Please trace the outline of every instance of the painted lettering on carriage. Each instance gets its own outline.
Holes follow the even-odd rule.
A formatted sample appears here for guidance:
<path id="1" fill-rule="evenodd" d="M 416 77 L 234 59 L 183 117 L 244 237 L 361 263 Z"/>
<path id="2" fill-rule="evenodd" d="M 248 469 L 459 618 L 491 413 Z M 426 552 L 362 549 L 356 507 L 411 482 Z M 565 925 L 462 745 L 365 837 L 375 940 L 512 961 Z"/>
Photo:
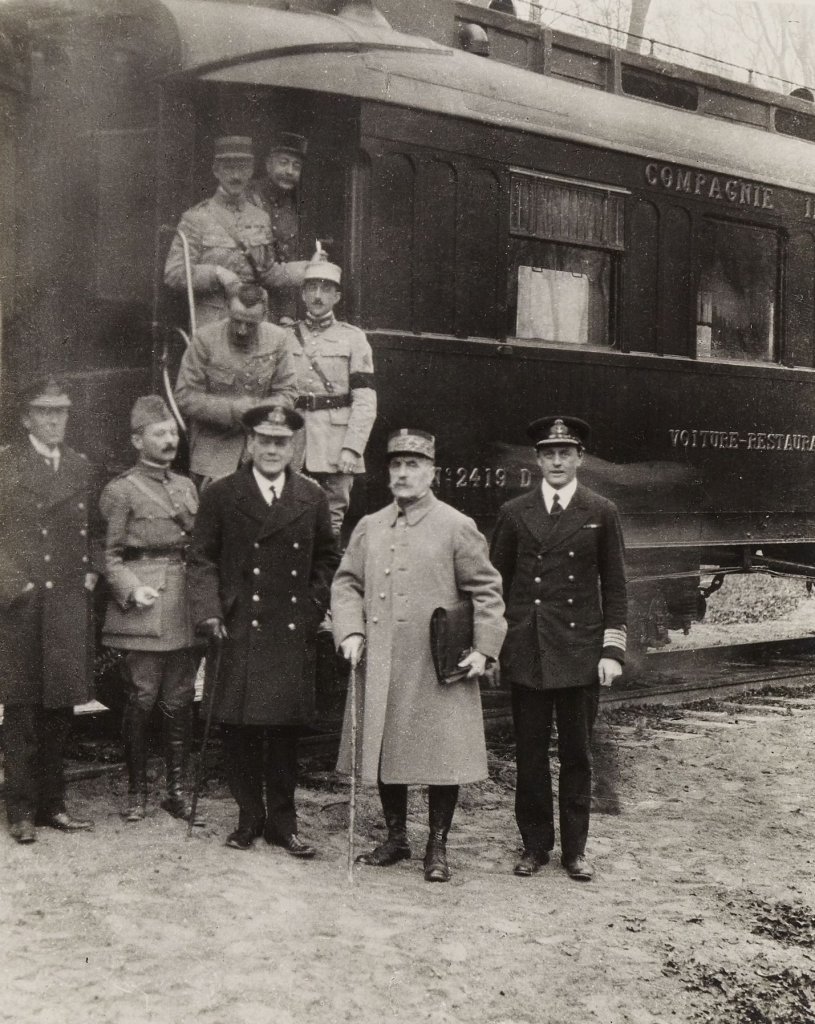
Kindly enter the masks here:
<path id="1" fill-rule="evenodd" d="M 511 468 L 487 466 L 458 465 L 460 466 L 440 466 L 435 469 L 435 488 L 440 489 L 459 490 L 463 489 L 502 490 L 530 487 L 532 481 L 532 472 L 526 467 Z"/>
<path id="2" fill-rule="evenodd" d="M 669 428 L 670 443 L 673 448 L 763 451 L 770 452 L 815 452 L 815 434 L 760 431 L 742 433 L 738 431 L 694 428 Z"/>
<path id="3" fill-rule="evenodd" d="M 675 192 L 681 192 L 713 200 L 722 201 L 738 206 L 773 210 L 774 206 L 773 201 L 773 189 L 765 185 L 736 178 L 727 178 L 723 176 L 684 168 L 678 165 L 650 162 L 645 167 L 645 179 L 649 186 Z"/>

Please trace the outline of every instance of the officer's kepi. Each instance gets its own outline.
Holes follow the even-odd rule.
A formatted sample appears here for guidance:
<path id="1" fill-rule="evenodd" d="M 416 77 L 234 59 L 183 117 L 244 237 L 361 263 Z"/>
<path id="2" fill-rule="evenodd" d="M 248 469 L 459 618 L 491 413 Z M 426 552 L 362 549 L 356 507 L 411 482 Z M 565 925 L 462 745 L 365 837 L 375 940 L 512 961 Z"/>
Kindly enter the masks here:
<path id="1" fill-rule="evenodd" d="M 21 395 L 22 403 L 30 408 L 49 409 L 67 409 L 71 407 L 72 403 L 66 387 L 57 378 L 48 378 L 37 382 L 24 389 Z"/>
<path id="2" fill-rule="evenodd" d="M 389 458 L 401 455 L 417 455 L 435 461 L 435 437 L 431 434 L 424 431 L 412 428 L 402 428 L 390 434 L 387 444 L 387 454 Z"/>
<path id="3" fill-rule="evenodd" d="M 266 436 L 289 437 L 304 426 L 304 419 L 295 411 L 283 406 L 267 403 L 253 407 L 242 416 L 242 422 L 247 431 Z"/>
<path id="4" fill-rule="evenodd" d="M 584 420 L 570 416 L 547 416 L 536 420 L 528 425 L 527 434 L 537 449 L 559 445 L 572 445 L 583 448 L 587 445 L 590 434 L 590 427 Z"/>

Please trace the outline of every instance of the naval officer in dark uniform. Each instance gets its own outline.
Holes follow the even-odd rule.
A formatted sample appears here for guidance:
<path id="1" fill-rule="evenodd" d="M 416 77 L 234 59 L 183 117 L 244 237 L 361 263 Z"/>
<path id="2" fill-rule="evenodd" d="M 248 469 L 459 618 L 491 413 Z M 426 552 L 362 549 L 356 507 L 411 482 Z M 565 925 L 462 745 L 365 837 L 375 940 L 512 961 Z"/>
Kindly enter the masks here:
<path id="1" fill-rule="evenodd" d="M 492 540 L 491 559 L 503 578 L 509 628 L 501 658 L 502 676 L 511 685 L 517 750 L 516 818 L 525 848 L 514 874 L 529 877 L 548 861 L 555 837 L 552 788 L 548 752 L 553 716 L 557 717 L 559 761 L 559 810 L 562 865 L 573 879 L 590 882 L 594 871 L 585 856 L 591 800 L 591 739 L 601 686 L 608 686 L 621 673 L 625 655 L 627 604 L 622 533 L 615 505 L 576 482 L 589 434 L 588 424 L 572 416 L 547 416 L 532 423 L 526 431 L 534 444 L 543 479 L 541 485 L 502 506 Z"/>
<path id="2" fill-rule="evenodd" d="M 303 427 L 302 417 L 292 409 L 274 404 L 257 406 L 244 415 L 250 461 L 233 474 L 213 483 L 203 492 L 189 556 L 189 588 L 192 618 L 201 634 L 224 640 L 220 681 L 214 699 L 214 721 L 221 723 L 229 787 L 240 811 L 237 828 L 227 837 L 227 846 L 246 851 L 260 834 L 295 857 L 312 858 L 316 849 L 299 836 L 294 798 L 297 766 L 298 734 L 313 718 L 315 690 L 310 654 L 317 628 L 328 607 L 331 579 L 339 561 L 326 497 L 320 486 L 291 470 L 294 432 Z"/>
<path id="3" fill-rule="evenodd" d="M 124 651 L 129 688 L 123 726 L 129 783 L 128 801 L 123 816 L 132 823 L 145 817 L 147 794 L 147 729 L 152 710 L 158 702 L 162 712 L 167 794 L 161 806 L 176 818 L 187 819 L 191 810 L 182 789 L 185 754 L 189 742 L 195 678 L 200 655 L 194 650 L 195 641 L 187 606 L 185 557 L 198 505 L 197 491 L 189 479 L 169 470 L 179 446 L 178 428 L 170 410 L 159 395 L 138 397 L 131 412 L 131 440 L 140 457 L 134 467 L 111 481 L 101 494 L 100 509 L 107 523 L 104 570 L 112 594 L 102 632 L 105 645 Z"/>
<path id="4" fill-rule="evenodd" d="M 75 818 L 66 812 L 63 754 L 75 706 L 91 699 L 92 663 L 91 594 L 97 578 L 92 570 L 89 540 L 89 495 L 93 475 L 85 457 L 64 444 L 71 402 L 66 387 L 52 379 L 33 386 L 24 397 L 22 420 L 25 435 L 21 442 L 0 451 L 0 703 L 4 704 L 5 800 L 11 835 L 22 844 L 36 840 L 35 823 L 68 832 L 93 828 L 92 822 Z"/>

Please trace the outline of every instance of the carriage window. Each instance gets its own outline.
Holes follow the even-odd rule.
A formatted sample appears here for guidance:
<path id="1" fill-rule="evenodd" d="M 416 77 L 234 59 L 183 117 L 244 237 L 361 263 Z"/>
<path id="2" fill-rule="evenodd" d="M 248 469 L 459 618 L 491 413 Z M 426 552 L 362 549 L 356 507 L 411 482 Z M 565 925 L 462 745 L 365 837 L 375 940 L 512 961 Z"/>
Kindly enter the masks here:
<path id="1" fill-rule="evenodd" d="M 610 325 L 616 252 L 623 249 L 623 193 L 548 177 L 536 177 L 515 173 L 512 178 L 510 289 L 510 333 L 517 337 L 576 345 L 609 346 L 612 342 Z"/>
<path id="2" fill-rule="evenodd" d="M 778 359 L 776 322 L 778 290 L 779 240 L 776 231 L 710 219 L 703 223 L 700 238 L 700 270 L 697 300 L 697 357 L 757 361 L 774 361 Z"/>

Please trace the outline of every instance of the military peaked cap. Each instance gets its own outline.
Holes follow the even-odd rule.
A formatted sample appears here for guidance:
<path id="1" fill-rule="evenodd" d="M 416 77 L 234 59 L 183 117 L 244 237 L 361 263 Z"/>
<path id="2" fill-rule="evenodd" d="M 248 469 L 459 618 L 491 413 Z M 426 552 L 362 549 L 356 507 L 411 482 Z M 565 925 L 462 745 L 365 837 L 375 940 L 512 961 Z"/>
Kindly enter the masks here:
<path id="1" fill-rule="evenodd" d="M 238 158 L 253 159 L 254 155 L 252 138 L 245 136 L 225 136 L 215 139 L 214 144 L 214 159 L 225 158 Z"/>
<path id="2" fill-rule="evenodd" d="M 315 280 L 322 280 L 334 283 L 340 287 L 342 274 L 341 268 L 336 264 L 329 262 L 327 259 L 321 258 L 311 261 L 307 266 L 304 275 L 304 281 Z"/>
<path id="3" fill-rule="evenodd" d="M 402 428 L 390 434 L 386 448 L 388 456 L 401 455 L 418 455 L 435 461 L 435 437 L 425 431 L 409 428 Z"/>
<path id="4" fill-rule="evenodd" d="M 579 447 L 586 447 L 590 434 L 590 426 L 584 421 L 576 417 L 568 416 L 546 416 L 532 422 L 527 429 L 527 435 L 533 442 L 536 448 L 558 445 L 575 445 Z"/>
<path id="5" fill-rule="evenodd" d="M 277 404 L 265 403 L 249 409 L 242 417 L 242 423 L 247 430 L 266 436 L 291 437 L 295 431 L 301 429 L 304 425 L 304 421 L 300 414 L 294 410 Z"/>
<path id="6" fill-rule="evenodd" d="M 20 396 L 22 404 L 35 408 L 52 409 L 65 409 L 70 408 L 72 404 L 67 388 L 63 382 L 54 377 L 46 377 L 38 380 L 22 390 Z"/>
<path id="7" fill-rule="evenodd" d="M 268 151 L 270 156 L 277 152 L 290 152 L 301 157 L 305 157 L 308 146 L 308 140 L 303 136 L 295 133 L 287 132 L 278 132 L 272 138 Z"/>

